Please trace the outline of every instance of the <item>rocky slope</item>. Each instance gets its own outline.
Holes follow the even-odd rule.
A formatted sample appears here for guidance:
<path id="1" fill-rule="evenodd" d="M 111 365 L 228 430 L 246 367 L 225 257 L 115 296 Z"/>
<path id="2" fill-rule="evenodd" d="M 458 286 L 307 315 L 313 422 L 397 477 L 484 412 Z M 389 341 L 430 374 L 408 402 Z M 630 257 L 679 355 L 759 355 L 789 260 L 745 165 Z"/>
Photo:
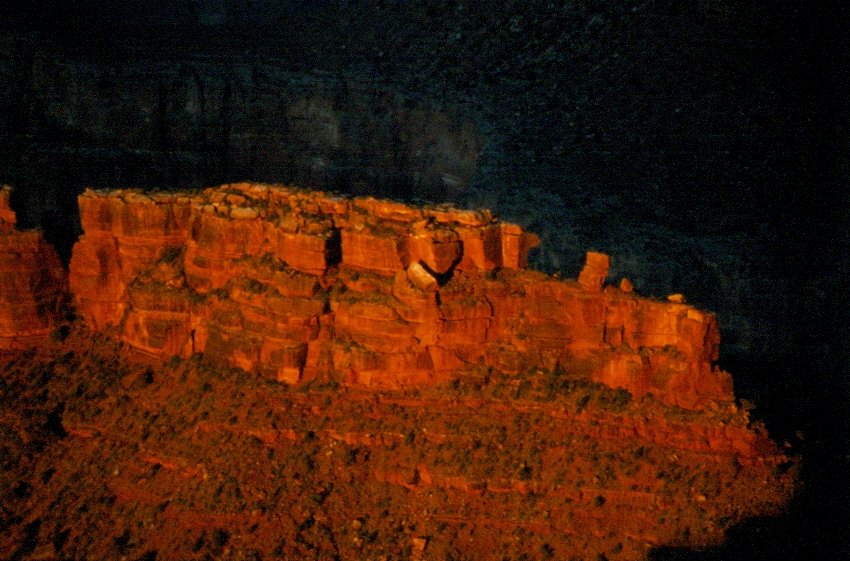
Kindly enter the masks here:
<path id="1" fill-rule="evenodd" d="M 87 191 L 79 198 L 84 235 L 73 249 L 69 278 L 79 311 L 92 329 L 113 329 L 128 346 L 161 358 L 205 353 L 210 358 L 291 383 L 332 378 L 348 384 L 395 388 L 444 380 L 482 369 L 516 374 L 533 369 L 563 369 L 639 396 L 650 392 L 666 403 L 692 408 L 733 399 L 730 376 L 714 368 L 720 340 L 714 316 L 682 303 L 679 297 L 665 303 L 635 296 L 626 279 L 619 288 L 603 287 L 608 276 L 609 257 L 591 252 L 577 283 L 522 269 L 537 238 L 515 225 L 495 221 L 488 213 L 437 207 L 423 209 L 375 199 L 352 199 L 259 184 L 228 184 L 196 194 Z"/>
<path id="2" fill-rule="evenodd" d="M 128 363 L 124 352 L 110 339 L 83 329 L 5 364 L 0 382 L 0 433 L 4 452 L 0 491 L 0 557 L 18 559 L 483 559 L 653 559 L 665 547 L 703 548 L 721 543 L 728 529 L 750 516 L 777 513 L 790 498 L 794 467 L 757 426 L 750 425 L 746 412 L 728 403 L 703 412 L 690 412 L 570 377 L 561 371 L 487 376 L 412 390 L 376 391 L 313 383 L 298 389 L 234 369 L 217 367 L 196 356 L 189 360 L 174 359 L 156 369 Z"/>

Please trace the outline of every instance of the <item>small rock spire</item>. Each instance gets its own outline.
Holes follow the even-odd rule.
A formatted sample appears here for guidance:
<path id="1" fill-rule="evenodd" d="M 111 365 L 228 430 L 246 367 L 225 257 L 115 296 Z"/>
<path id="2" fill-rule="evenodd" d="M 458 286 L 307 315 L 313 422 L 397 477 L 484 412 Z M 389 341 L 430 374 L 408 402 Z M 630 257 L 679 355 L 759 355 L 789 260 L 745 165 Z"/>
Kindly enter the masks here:
<path id="1" fill-rule="evenodd" d="M 586 262 L 579 276 L 578 281 L 586 290 L 596 292 L 600 291 L 608 275 L 610 260 L 609 256 L 603 253 L 589 251 L 586 255 Z"/>

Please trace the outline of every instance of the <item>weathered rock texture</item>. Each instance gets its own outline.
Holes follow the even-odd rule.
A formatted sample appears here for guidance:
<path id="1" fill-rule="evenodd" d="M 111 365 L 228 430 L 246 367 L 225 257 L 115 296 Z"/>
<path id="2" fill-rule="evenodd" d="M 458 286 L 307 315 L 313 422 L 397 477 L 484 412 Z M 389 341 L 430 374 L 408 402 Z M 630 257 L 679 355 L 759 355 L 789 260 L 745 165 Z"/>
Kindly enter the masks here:
<path id="1" fill-rule="evenodd" d="M 79 199 L 84 235 L 73 249 L 70 280 L 79 311 L 93 329 L 112 329 L 129 346 L 159 358 L 201 352 L 214 359 L 291 383 L 331 376 L 348 384 L 396 388 L 450 379 L 483 367 L 514 374 L 533 369 L 563 370 L 641 395 L 650 392 L 665 402 L 691 408 L 732 398 L 730 375 L 714 368 L 720 338 L 714 316 L 682 303 L 649 300 L 605 284 L 608 256 L 591 252 L 578 282 L 562 280 L 524 269 L 528 252 L 538 239 L 514 224 L 499 223 L 486 211 L 465 211 L 446 207 L 418 208 L 376 199 L 353 199 L 260 184 L 230 184 L 192 194 L 145 194 L 133 191 L 85 192 Z"/>
<path id="2" fill-rule="evenodd" d="M 52 331 L 61 312 L 64 302 L 65 273 L 53 247 L 46 243 L 38 231 L 19 231 L 15 229 L 16 216 L 9 206 L 10 188 L 3 186 L 0 190 L 0 349 L 8 349 L 28 345 Z"/>

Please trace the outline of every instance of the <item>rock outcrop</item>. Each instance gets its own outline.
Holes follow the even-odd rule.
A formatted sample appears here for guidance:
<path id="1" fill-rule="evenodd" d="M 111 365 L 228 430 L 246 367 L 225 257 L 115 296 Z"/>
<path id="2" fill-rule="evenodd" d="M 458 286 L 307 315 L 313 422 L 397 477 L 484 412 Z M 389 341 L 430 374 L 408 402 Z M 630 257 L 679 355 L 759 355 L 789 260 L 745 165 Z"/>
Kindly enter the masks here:
<path id="1" fill-rule="evenodd" d="M 9 201 L 11 192 L 11 188 L 7 186 L 2 186 L 0 189 L 0 232 L 6 233 L 14 229 L 16 222 L 16 215 L 9 205 Z"/>
<path id="2" fill-rule="evenodd" d="M 0 350 L 17 348 L 35 342 L 52 331 L 63 311 L 65 291 L 65 272 L 55 251 L 38 231 L 20 231 L 15 229 L 16 216 L 9 205 L 10 189 L 5 186 L 0 189 Z"/>
<path id="3" fill-rule="evenodd" d="M 577 283 L 524 269 L 528 253 L 539 241 L 516 225 L 497 222 L 488 211 L 466 211 L 443 206 L 418 208 L 384 200 L 345 198 L 276 186 L 244 183 L 226 185 L 197 193 L 85 192 L 79 199 L 84 235 L 75 246 L 70 265 L 70 283 L 79 311 L 93 329 L 114 331 L 128 346 L 159 358 L 201 352 L 214 359 L 290 383 L 331 376 L 348 384 L 393 388 L 437 382 L 488 368 L 511 374 L 536 369 L 561 370 L 642 395 L 650 392 L 664 402 L 690 408 L 732 399 L 730 376 L 714 367 L 720 338 L 714 316 L 682 303 L 653 301 L 605 284 L 609 257 L 591 252 Z"/>

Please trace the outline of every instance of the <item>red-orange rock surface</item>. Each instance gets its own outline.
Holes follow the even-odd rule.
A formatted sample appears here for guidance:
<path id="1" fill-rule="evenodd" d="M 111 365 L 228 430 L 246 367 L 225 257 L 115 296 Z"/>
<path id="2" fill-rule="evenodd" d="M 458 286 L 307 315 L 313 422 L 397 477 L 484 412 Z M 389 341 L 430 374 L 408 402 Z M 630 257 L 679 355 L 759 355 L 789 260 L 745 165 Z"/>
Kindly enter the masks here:
<path id="1" fill-rule="evenodd" d="M 523 269 L 537 238 L 484 212 L 410 206 L 372 199 L 349 199 L 267 185 L 235 184 L 191 194 L 86 191 L 79 199 L 84 233 L 72 251 L 70 285 L 79 314 L 96 333 L 79 324 L 43 344 L 40 352 L 0 358 L 8 382 L 0 386 L 0 444 L 12 459 L 0 474 L 0 507 L 14 515 L 0 539 L 1 558 L 341 558 L 602 558 L 639 560 L 664 547 L 706 547 L 721 543 L 729 528 L 748 517 L 776 513 L 788 503 L 794 487 L 795 465 L 733 399 L 730 376 L 716 369 L 719 339 L 715 317 L 677 300 L 659 301 L 638 297 L 627 282 L 607 287 L 609 258 L 592 252 L 577 282 Z M 47 330 L 60 305 L 62 272 L 53 252 L 35 232 L 16 232 L 0 191 L 0 328 L 20 336 L 24 324 Z M 126 346 L 155 359 L 194 356 L 189 360 L 162 360 L 157 368 L 127 360 Z M 295 392 L 260 376 L 303 386 Z"/>
<path id="2" fill-rule="evenodd" d="M 14 348 L 28 344 L 51 332 L 63 311 L 65 289 L 65 274 L 55 251 L 38 231 L 19 231 L 15 229 L 16 216 L 9 206 L 10 188 L 3 186 L 0 190 L 0 349 Z"/>
<path id="3" fill-rule="evenodd" d="M 134 363 L 109 338 L 75 327 L 64 341 L 48 341 L 38 354 L 20 355 L 6 367 L 0 393 L 0 443 L 8 461 L 0 474 L 0 505 L 9 516 L 0 538 L 0 559 L 145 559 L 204 559 L 407 559 L 412 545 L 426 543 L 425 559 L 607 559 L 629 561 L 655 558 L 667 548 L 709 548 L 722 542 L 728 530 L 749 517 L 778 514 L 789 501 L 794 484 L 795 465 L 741 409 L 730 403 L 690 412 L 553 371 L 527 371 L 517 376 L 486 371 L 447 384 L 377 392 L 365 387 L 342 390 L 335 384 L 315 383 L 297 390 L 201 359 L 168 360 L 155 369 Z M 379 321 L 395 321 L 378 302 L 339 301 L 339 306 Z M 331 347 L 365 369 L 375 356 Z M 408 355 L 386 358 L 386 364 L 416 358 L 416 347 Z M 295 349 L 283 362 L 303 360 Z M 409 376 L 432 367 L 424 360 Z"/>
<path id="4" fill-rule="evenodd" d="M 0 231 L 5 232 L 13 230 L 16 223 L 16 215 L 9 205 L 11 190 L 8 186 L 2 186 L 0 189 Z"/>
<path id="5" fill-rule="evenodd" d="M 559 369 L 641 395 L 651 392 L 664 402 L 690 408 L 733 399 L 729 375 L 714 368 L 719 340 L 715 316 L 682 303 L 653 301 L 605 284 L 609 257 L 591 252 L 577 283 L 522 269 L 538 239 L 518 226 L 495 221 L 489 213 L 439 207 L 422 209 L 376 199 L 347 199 L 321 193 L 257 184 L 231 184 L 193 194 L 143 194 L 135 191 L 85 192 L 79 199 L 84 234 L 73 250 L 70 281 L 79 311 L 93 329 L 115 329 L 124 343 L 154 356 L 189 355 L 196 352 L 291 383 L 323 376 L 358 385 L 399 387 L 440 381 L 484 368 L 510 373 Z"/>

